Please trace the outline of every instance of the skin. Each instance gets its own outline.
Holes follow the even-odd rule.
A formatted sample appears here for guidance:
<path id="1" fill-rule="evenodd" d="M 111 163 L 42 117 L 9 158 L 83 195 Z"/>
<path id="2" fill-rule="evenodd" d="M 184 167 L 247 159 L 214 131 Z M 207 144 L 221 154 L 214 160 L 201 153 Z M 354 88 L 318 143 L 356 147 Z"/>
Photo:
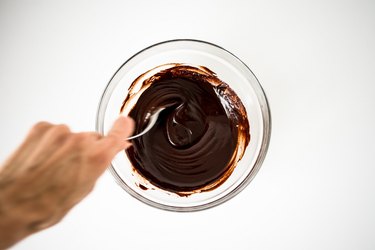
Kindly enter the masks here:
<path id="1" fill-rule="evenodd" d="M 73 133 L 66 125 L 55 125 L 45 122 L 40 122 L 32 128 L 24 141 L 3 165 L 0 169 L 0 249 L 5 249 L 28 236 L 56 224 L 65 216 L 67 212 L 91 192 L 97 180 L 104 172 L 116 154 L 131 145 L 125 138 L 132 134 L 134 127 L 134 121 L 127 117 L 120 117 L 114 124 L 106 137 L 94 132 Z"/>

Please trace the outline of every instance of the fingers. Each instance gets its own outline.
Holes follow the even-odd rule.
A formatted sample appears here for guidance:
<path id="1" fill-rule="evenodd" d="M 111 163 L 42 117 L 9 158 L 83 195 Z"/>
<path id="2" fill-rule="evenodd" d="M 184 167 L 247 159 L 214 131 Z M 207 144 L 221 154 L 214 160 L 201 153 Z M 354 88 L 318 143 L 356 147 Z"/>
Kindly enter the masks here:
<path id="1" fill-rule="evenodd" d="M 125 139 L 132 134 L 134 127 L 134 121 L 128 117 L 119 117 L 115 122 L 107 136 L 103 136 L 95 132 L 72 133 L 66 125 L 53 125 L 49 123 L 43 122 L 36 124 L 31 130 L 25 141 L 4 166 L 1 174 L 15 174 L 27 171 L 36 175 L 36 176 L 53 166 L 55 168 L 50 170 L 55 172 L 56 166 L 65 165 L 63 167 L 74 166 L 78 170 L 91 173 L 89 179 L 96 180 L 105 170 L 117 153 L 132 145 Z M 13 167 L 7 167 L 8 163 L 12 163 Z"/>

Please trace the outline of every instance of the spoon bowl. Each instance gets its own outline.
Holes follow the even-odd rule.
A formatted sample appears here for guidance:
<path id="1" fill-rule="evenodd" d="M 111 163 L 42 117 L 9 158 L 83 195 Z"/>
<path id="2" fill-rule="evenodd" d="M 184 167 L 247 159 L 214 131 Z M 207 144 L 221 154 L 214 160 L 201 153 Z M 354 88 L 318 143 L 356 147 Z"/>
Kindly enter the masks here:
<path id="1" fill-rule="evenodd" d="M 131 140 L 139 137 L 145 134 L 154 126 L 157 121 L 159 117 L 159 115 L 165 108 L 166 107 L 161 107 L 157 109 L 151 114 L 152 113 L 150 113 L 148 125 L 147 126 L 142 132 L 135 135 L 131 136 L 125 139 L 127 140 Z"/>

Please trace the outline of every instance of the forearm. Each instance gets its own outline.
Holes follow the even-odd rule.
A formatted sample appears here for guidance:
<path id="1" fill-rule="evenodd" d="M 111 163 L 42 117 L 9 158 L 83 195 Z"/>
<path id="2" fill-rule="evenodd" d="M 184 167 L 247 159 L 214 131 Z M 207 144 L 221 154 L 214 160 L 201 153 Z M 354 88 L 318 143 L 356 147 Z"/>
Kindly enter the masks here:
<path id="1" fill-rule="evenodd" d="M 28 189 L 24 178 L 16 178 L 17 182 L 12 178 L 8 178 L 8 172 L 0 172 L 0 250 L 8 248 L 23 239 L 30 235 L 54 224 L 53 215 L 52 211 L 55 211 L 51 207 L 53 203 L 44 196 L 49 192 L 44 192 L 38 195 L 34 194 L 38 189 L 33 187 L 30 194 L 30 189 Z M 31 175 L 26 176 L 30 177 Z"/>

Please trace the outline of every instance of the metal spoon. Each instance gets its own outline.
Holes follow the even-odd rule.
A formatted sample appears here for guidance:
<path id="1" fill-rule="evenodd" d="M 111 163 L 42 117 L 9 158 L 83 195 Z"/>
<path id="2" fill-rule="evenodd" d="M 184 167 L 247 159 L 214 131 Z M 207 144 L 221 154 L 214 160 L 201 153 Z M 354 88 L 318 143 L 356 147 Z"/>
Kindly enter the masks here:
<path id="1" fill-rule="evenodd" d="M 150 115 L 148 124 L 147 126 L 142 132 L 135 135 L 131 136 L 125 139 L 127 140 L 131 140 L 141 136 L 148 132 L 155 124 L 159 116 L 159 114 L 167 107 L 161 107 L 157 109 L 153 112 L 154 113 Z"/>

